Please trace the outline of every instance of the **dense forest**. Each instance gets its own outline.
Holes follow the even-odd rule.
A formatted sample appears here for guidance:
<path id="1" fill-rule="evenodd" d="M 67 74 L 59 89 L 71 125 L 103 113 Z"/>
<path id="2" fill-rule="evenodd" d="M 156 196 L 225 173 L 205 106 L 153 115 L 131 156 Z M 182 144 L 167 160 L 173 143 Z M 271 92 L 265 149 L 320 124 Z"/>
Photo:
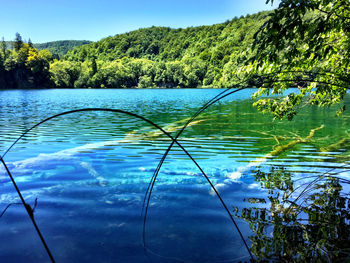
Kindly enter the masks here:
<path id="1" fill-rule="evenodd" d="M 43 43 L 38 43 L 34 44 L 34 47 L 39 50 L 41 50 L 46 49 L 50 51 L 55 58 L 61 58 L 69 51 L 76 47 L 83 45 L 92 43 L 92 41 L 82 40 L 63 40 L 59 41 L 55 41 Z"/>
<path id="2" fill-rule="evenodd" d="M 61 58 L 71 50 L 79 46 L 92 43 L 92 41 L 84 40 L 60 40 L 58 41 L 54 41 L 42 43 L 32 43 L 32 46 L 38 50 L 38 51 L 46 49 L 49 50 L 54 58 L 59 59 Z M 5 41 L 7 49 L 13 49 L 14 45 L 14 41 Z M 30 43 L 32 42 L 30 38 L 28 41 L 23 40 L 23 42 Z"/>
<path id="3" fill-rule="evenodd" d="M 145 88 L 164 87 L 171 88 L 224 87 L 230 85 L 234 73 L 247 58 L 254 35 L 268 17 L 269 12 L 261 12 L 256 14 L 233 19 L 224 23 L 208 26 L 191 27 L 184 29 L 174 29 L 162 27 L 154 27 L 141 29 L 127 33 L 105 38 L 97 42 L 86 44 L 82 42 L 65 42 L 59 41 L 35 45 L 30 42 L 25 43 L 18 32 L 15 40 L 11 42 L 12 48 L 8 48 L 6 42 L 2 41 L 0 49 L 0 88 L 7 88 Z M 63 56 L 65 51 L 70 49 L 75 45 L 79 45 Z"/>
<path id="4" fill-rule="evenodd" d="M 51 87 L 50 72 L 49 73 L 50 63 L 53 58 L 51 53 L 47 50 L 38 51 L 29 40 L 28 43 L 24 43 L 19 33 L 17 33 L 15 41 L 13 41 L 13 49 L 8 49 L 7 44 L 3 39 L 0 43 L 0 87 L 8 89 L 18 88 L 22 89 L 29 88 L 40 88 Z"/>

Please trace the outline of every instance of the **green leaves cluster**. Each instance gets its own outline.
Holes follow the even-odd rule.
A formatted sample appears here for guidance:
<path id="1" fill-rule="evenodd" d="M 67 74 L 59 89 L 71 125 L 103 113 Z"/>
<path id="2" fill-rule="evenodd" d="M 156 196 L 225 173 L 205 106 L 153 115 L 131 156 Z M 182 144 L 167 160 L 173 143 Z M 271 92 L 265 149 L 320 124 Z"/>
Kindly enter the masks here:
<path id="1" fill-rule="evenodd" d="M 13 50 L 9 50 L 6 43 L 3 39 L 0 44 L 0 87 L 11 88 L 44 88 L 50 87 L 50 81 L 49 64 L 52 59 L 52 54 L 47 50 L 43 50 L 39 51 L 33 47 L 31 43 L 25 43 L 20 36 L 17 32 L 15 41 L 13 43 Z"/>
<path id="2" fill-rule="evenodd" d="M 76 47 L 79 46 L 91 43 L 91 41 L 81 40 L 63 40 L 59 41 L 55 41 L 37 44 L 32 45 L 37 49 L 40 50 L 44 50 L 44 49 L 48 50 L 52 53 L 54 57 L 58 58 L 62 58 L 69 50 L 71 50 Z"/>
<path id="3" fill-rule="evenodd" d="M 337 177 L 317 175 L 317 180 L 311 180 L 305 184 L 300 185 L 297 180 L 293 181 L 291 173 L 282 167 L 272 167 L 270 171 L 257 170 L 255 176 L 256 181 L 260 183 L 262 189 L 268 190 L 268 198 L 248 198 L 248 203 L 244 209 L 235 208 L 236 216 L 247 221 L 254 235 L 250 236 L 252 253 L 257 257 L 257 262 L 347 262 L 350 258 L 350 235 L 349 212 L 350 200 Z"/>
<path id="4" fill-rule="evenodd" d="M 282 0 L 279 7 L 271 13 L 268 20 L 254 36 L 255 40 L 253 44 L 254 51 L 248 61 L 249 63 L 236 72 L 247 78 L 258 75 L 264 78 L 260 90 L 256 93 L 256 97 L 273 94 L 281 94 L 290 87 L 299 87 L 295 92 L 278 98 L 260 99 L 255 105 L 264 112 L 273 112 L 276 118 L 292 118 L 303 104 L 309 104 L 321 106 L 329 106 L 341 102 L 350 86 L 350 67 L 349 63 L 350 41 L 350 4 L 348 0 Z M 344 106 L 340 106 L 340 112 L 344 110 Z M 268 0 L 267 3 L 274 1 Z"/>
<path id="5" fill-rule="evenodd" d="M 184 88 L 207 87 L 231 87 L 245 79 L 246 86 L 261 88 L 254 96 L 259 99 L 255 104 L 262 112 L 273 112 L 275 117 L 292 119 L 304 104 L 327 106 L 342 102 L 350 83 L 349 68 L 349 50 L 350 9 L 348 0 L 282 0 L 278 9 L 271 12 L 265 12 L 234 19 L 221 24 L 180 29 L 157 27 L 146 28 L 107 38 L 89 44 L 56 42 L 50 43 L 55 47 L 80 45 L 69 52 L 63 57 L 53 60 L 47 51 L 37 51 L 32 44 L 23 43 L 19 33 L 13 43 L 14 50 L 7 50 L 6 45 L 1 46 L 0 67 L 0 86 L 14 88 L 31 86 L 29 80 L 39 86 L 51 86 L 59 88 L 117 88 L 178 87 Z M 283 93 L 291 87 L 297 87 L 293 93 Z M 345 105 L 340 105 L 339 114 L 345 110 Z M 280 95 L 267 98 L 262 97 L 275 94 Z M 17 80 L 27 85 L 16 84 Z M 20 81 L 17 76 L 23 76 Z"/>
<path id="6" fill-rule="evenodd" d="M 141 29 L 127 33 L 105 38 L 97 42 L 89 43 L 82 41 L 59 41 L 40 44 L 30 44 L 31 50 L 47 48 L 55 59 L 50 61 L 48 80 L 45 87 L 51 86 L 58 88 L 142 88 L 165 87 L 195 88 L 200 87 L 228 87 L 233 84 L 234 74 L 246 59 L 248 55 L 244 52 L 253 42 L 253 36 L 266 19 L 269 12 L 261 12 L 261 13 L 233 19 L 224 23 L 208 26 L 192 27 L 184 29 L 174 29 L 162 27 L 154 27 Z M 13 54 L 10 56 L 19 56 L 19 61 L 10 60 L 6 63 L 16 68 L 20 65 L 24 66 L 28 52 L 20 48 L 29 44 L 23 43 L 19 33 L 12 43 L 13 49 L 5 51 Z M 14 88 L 23 87 L 22 83 L 18 86 L 15 79 L 11 81 L 12 85 L 5 85 L 3 75 L 0 87 Z M 28 67 L 36 72 L 40 71 L 39 63 L 31 63 Z M 5 71 L 7 80 L 10 69 L 8 65 Z M 47 65 L 43 68 L 43 75 L 47 75 Z M 73 49 L 64 55 L 68 49 Z"/>
<path id="7" fill-rule="evenodd" d="M 136 30 L 128 33 L 106 38 L 94 43 L 77 47 L 71 51 L 62 59 L 52 64 L 52 79 L 57 87 L 73 87 L 78 88 L 82 87 L 101 88 L 127 88 L 136 87 L 140 88 L 155 87 L 178 87 L 185 88 L 208 87 L 228 87 L 232 72 L 236 70 L 245 58 L 242 54 L 253 41 L 253 35 L 266 19 L 268 12 L 261 13 L 233 19 L 224 23 L 210 26 L 191 27 L 184 29 L 173 29 L 161 27 L 154 27 Z M 75 72 L 66 69 L 70 67 L 78 69 L 78 76 L 67 76 Z M 96 63 L 95 72 L 91 74 L 91 63 Z M 61 65 L 60 71 L 67 73 L 57 74 Z"/>
<path id="8" fill-rule="evenodd" d="M 71 87 L 78 88 L 144 88 L 165 87 L 170 88 L 183 87 L 196 87 L 202 84 L 207 72 L 207 65 L 202 61 L 196 58 L 188 58 L 183 61 L 171 61 L 167 62 L 159 61 L 154 61 L 142 58 L 126 58 L 109 61 L 97 60 L 93 59 L 82 62 L 62 60 L 57 60 L 52 63 L 50 69 L 51 75 L 51 79 L 57 87 L 67 88 Z"/>

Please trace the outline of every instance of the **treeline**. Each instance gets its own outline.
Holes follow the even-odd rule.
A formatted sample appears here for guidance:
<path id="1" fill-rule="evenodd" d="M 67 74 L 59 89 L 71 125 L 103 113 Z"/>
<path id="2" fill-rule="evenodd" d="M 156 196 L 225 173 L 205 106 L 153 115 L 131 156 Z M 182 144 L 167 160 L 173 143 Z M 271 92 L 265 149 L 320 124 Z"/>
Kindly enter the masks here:
<path id="1" fill-rule="evenodd" d="M 91 41 L 83 40 L 61 40 L 59 41 L 55 41 L 43 43 L 37 43 L 33 46 L 39 50 L 41 50 L 46 49 L 50 51 L 54 57 L 58 59 L 63 57 L 67 52 L 78 46 L 79 46 L 92 43 Z"/>
<path id="2" fill-rule="evenodd" d="M 154 61 L 143 58 L 135 58 L 125 57 L 111 61 L 106 61 L 91 59 L 82 62 L 63 60 L 57 60 L 52 63 L 50 69 L 51 75 L 51 79 L 56 87 L 68 88 L 72 87 L 77 88 L 147 88 L 164 87 L 168 88 L 181 87 L 199 87 L 203 82 L 209 78 L 214 79 L 215 75 L 207 74 L 208 66 L 202 60 L 195 58 L 190 58 L 180 61 L 171 61 L 167 62 L 161 61 Z"/>
<path id="3" fill-rule="evenodd" d="M 175 29 L 160 27 L 154 27 L 141 29 L 127 33 L 105 38 L 97 42 L 79 46 L 70 51 L 64 56 L 60 58 L 54 58 L 48 50 L 37 51 L 37 59 L 44 62 L 45 66 L 40 69 L 42 74 L 38 81 L 32 79 L 36 77 L 29 65 L 29 50 L 35 49 L 32 44 L 22 43 L 22 47 L 0 53 L 5 63 L 3 68 L 6 74 L 10 74 L 14 80 L 22 80 L 22 76 L 18 79 L 18 69 L 25 73 L 23 77 L 29 77 L 39 87 L 76 88 L 141 88 L 164 87 L 171 88 L 222 87 L 229 86 L 234 79 L 234 75 L 249 55 L 249 48 L 253 41 L 254 34 L 267 19 L 269 12 L 260 12 L 260 13 L 230 20 L 223 23 L 210 26 L 191 27 L 184 29 Z M 9 57 L 15 57 L 23 53 L 22 64 L 18 63 L 16 59 L 9 59 Z M 16 87 L 33 87 L 27 83 Z M 0 79 L 0 87 L 13 87 L 17 85 L 3 86 Z M 13 61 L 13 68 L 9 67 L 9 60 Z"/>
<path id="4" fill-rule="evenodd" d="M 53 87 L 50 78 L 50 63 L 52 60 L 52 54 L 47 50 L 38 51 L 29 40 L 28 43 L 24 43 L 20 35 L 17 32 L 15 41 L 12 42 L 13 48 L 9 49 L 4 39 L 0 43 L 0 88 L 13 89 L 42 88 L 49 88 Z"/>
<path id="5" fill-rule="evenodd" d="M 267 18 L 269 12 L 260 12 L 260 13 L 230 20 L 223 23 L 210 26 L 202 26 L 183 29 L 175 29 L 160 27 L 145 28 L 112 37 L 108 37 L 97 42 L 78 47 L 67 53 L 63 61 L 57 62 L 56 66 L 60 68 L 59 63 L 63 63 L 61 68 L 75 68 L 75 74 L 80 70 L 80 74 L 74 77 L 74 87 L 107 87 L 111 88 L 150 87 L 176 87 L 185 88 L 208 87 L 221 87 L 230 85 L 234 74 L 250 54 L 246 53 L 253 41 L 253 36 Z M 61 82 L 59 78 L 55 77 L 57 83 Z"/>

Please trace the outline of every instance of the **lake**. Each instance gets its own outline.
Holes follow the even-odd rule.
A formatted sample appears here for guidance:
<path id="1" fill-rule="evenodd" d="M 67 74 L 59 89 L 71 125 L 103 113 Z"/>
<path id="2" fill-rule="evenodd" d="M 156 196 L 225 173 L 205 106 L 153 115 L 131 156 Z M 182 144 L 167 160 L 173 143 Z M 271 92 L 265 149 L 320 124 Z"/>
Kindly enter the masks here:
<path id="1" fill-rule="evenodd" d="M 239 233 L 219 199 L 201 172 L 177 144 L 172 147 L 161 168 L 151 195 L 144 230 L 144 197 L 153 174 L 171 139 L 145 121 L 122 113 L 85 111 L 61 116 L 48 121 L 29 132 L 3 157 L 26 201 L 34 209 L 34 217 L 56 262 L 230 262 L 249 261 L 250 256 Z M 303 107 L 293 121 L 273 120 L 273 116 L 260 114 L 252 105 L 253 101 L 250 97 L 254 90 L 250 89 L 235 93 L 214 104 L 197 117 L 180 136 L 178 141 L 198 163 L 218 191 L 241 232 L 254 257 L 278 259 L 278 255 L 319 258 L 331 257 L 335 246 L 342 257 L 348 257 L 345 251 L 349 246 L 349 218 L 350 114 L 347 110 L 339 117 L 335 117 L 337 108 Z M 0 149 L 1 155 L 25 131 L 43 119 L 62 112 L 85 108 L 110 108 L 131 112 L 152 121 L 174 136 L 199 108 L 223 90 L 207 89 L 92 90 L 0 90 Z M 5 170 L 1 167 L 0 212 L 12 203 L 0 219 L 0 262 L 51 262 L 23 206 Z M 346 96 L 345 103 L 349 107 L 350 96 Z"/>

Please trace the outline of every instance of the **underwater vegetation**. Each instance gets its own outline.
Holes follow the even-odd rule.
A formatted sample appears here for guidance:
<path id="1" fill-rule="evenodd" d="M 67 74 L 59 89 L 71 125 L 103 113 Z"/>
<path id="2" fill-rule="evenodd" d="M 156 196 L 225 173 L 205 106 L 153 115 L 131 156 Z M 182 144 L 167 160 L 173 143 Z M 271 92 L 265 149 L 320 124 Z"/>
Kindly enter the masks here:
<path id="1" fill-rule="evenodd" d="M 262 157 L 247 164 L 246 168 L 239 171 L 243 174 L 252 173 L 256 181 L 262 189 L 266 189 L 267 197 L 256 196 L 246 197 L 248 203 L 246 208 L 237 207 L 233 210 L 225 203 L 220 191 L 220 185 L 213 183 L 204 170 L 195 159 L 178 140 L 187 127 L 204 121 L 198 118 L 203 111 L 220 100 L 245 88 L 246 87 L 225 90 L 203 105 L 192 117 L 168 127 L 163 128 L 146 118 L 134 113 L 117 109 L 97 108 L 86 108 L 63 112 L 45 119 L 25 131 L 5 152 L 1 157 L 1 161 L 13 183 L 24 207 L 34 226 L 51 262 L 55 262 L 55 249 L 47 244 L 45 240 L 45 233 L 41 233 L 40 228 L 35 219 L 35 212 L 37 201 L 32 205 L 24 199 L 11 172 L 11 165 L 7 165 L 4 158 L 14 145 L 22 139 L 27 133 L 44 123 L 57 118 L 80 112 L 84 114 L 89 112 L 100 111 L 126 115 L 131 118 L 139 119 L 153 126 L 157 130 L 153 132 L 141 131 L 142 135 L 133 135 L 145 137 L 150 140 L 162 134 L 168 137 L 169 143 L 156 168 L 152 170 L 153 174 L 143 197 L 142 216 L 143 214 L 142 240 L 145 253 L 154 253 L 148 246 L 146 234 L 149 210 L 153 191 L 158 179 L 159 172 L 173 146 L 177 145 L 195 165 L 200 173 L 211 187 L 211 193 L 217 197 L 236 231 L 242 240 L 251 261 L 269 261 L 300 262 L 312 260 L 330 261 L 343 260 L 349 258 L 349 204 L 347 192 L 349 183 L 346 177 L 342 178 L 341 173 L 349 167 L 347 165 L 327 172 L 317 173 L 312 173 L 307 178 L 302 176 L 294 178 L 291 170 L 285 168 L 281 165 L 269 167 L 268 161 L 286 153 L 296 146 L 313 142 L 315 134 L 323 130 L 323 126 L 317 126 L 306 132 L 305 136 L 294 135 L 289 138 L 273 135 L 272 139 L 277 143 L 273 149 Z M 332 151 L 343 149 L 342 159 L 346 157 L 349 146 L 348 140 L 343 139 L 338 142 L 321 147 L 320 159 Z M 249 242 L 237 223 L 237 219 L 247 221 L 254 234 Z M 7 205 L 1 216 L 13 205 L 20 205 L 19 202 Z M 129 133 L 127 137 L 132 139 L 133 133 Z M 102 178 L 100 184 L 104 184 Z M 68 153 L 67 158 L 71 157 Z"/>

